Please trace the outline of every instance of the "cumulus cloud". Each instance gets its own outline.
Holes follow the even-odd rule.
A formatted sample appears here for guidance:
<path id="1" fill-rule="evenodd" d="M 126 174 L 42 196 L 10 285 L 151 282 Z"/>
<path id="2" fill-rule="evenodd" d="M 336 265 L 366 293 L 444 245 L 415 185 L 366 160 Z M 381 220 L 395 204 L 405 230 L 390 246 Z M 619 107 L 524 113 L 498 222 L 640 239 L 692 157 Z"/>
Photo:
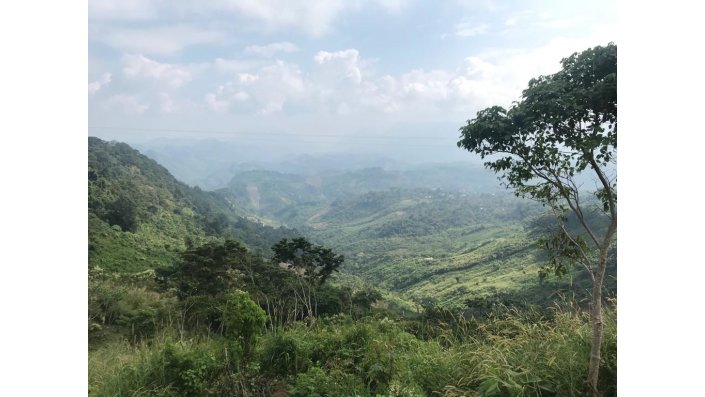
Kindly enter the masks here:
<path id="1" fill-rule="evenodd" d="M 359 52 L 355 49 L 346 49 L 348 50 L 334 52 L 320 51 L 313 58 L 316 63 L 320 65 L 332 65 L 341 69 L 345 78 L 347 78 L 358 84 L 362 81 L 362 73 L 359 64 Z"/>
<path id="2" fill-rule="evenodd" d="M 255 45 L 246 47 L 244 52 L 254 54 L 266 57 L 270 57 L 279 52 L 284 53 L 290 53 L 295 52 L 299 50 L 297 46 L 292 43 L 288 42 L 279 42 L 277 43 L 273 43 L 262 46 Z"/>
<path id="3" fill-rule="evenodd" d="M 127 77 L 133 79 L 149 80 L 163 83 L 172 88 L 177 88 L 192 80 L 191 72 L 184 66 L 158 62 L 141 55 L 128 54 L 123 57 L 123 74 Z"/>
<path id="4" fill-rule="evenodd" d="M 263 58 L 251 59 L 231 59 L 217 58 L 207 66 L 216 73 L 201 73 L 190 65 L 161 62 L 143 55 L 127 55 L 123 57 L 122 79 L 111 83 L 107 75 L 89 85 L 89 92 L 96 92 L 109 83 L 113 85 L 134 82 L 130 95 L 103 97 L 110 107 L 132 115 L 156 112 L 183 114 L 187 108 L 190 114 L 199 115 L 218 113 L 257 125 L 279 126 L 294 120 L 307 120 L 313 125 L 318 120 L 334 120 L 338 117 L 349 117 L 364 120 L 393 120 L 409 122 L 462 122 L 482 108 L 493 105 L 509 106 L 519 98 L 528 81 L 538 75 L 552 73 L 560 69 L 560 59 L 570 54 L 615 38 L 614 31 L 609 29 L 588 37 L 555 39 L 538 48 L 489 50 L 458 60 L 455 67 L 431 69 L 414 69 L 386 75 L 377 74 L 371 63 L 358 49 L 320 50 L 301 64 Z M 187 83 L 195 87 L 182 88 Z"/>
<path id="5" fill-rule="evenodd" d="M 93 95 L 104 87 L 110 84 L 112 77 L 111 73 L 104 73 L 99 79 L 88 84 L 88 94 Z"/>
<path id="6" fill-rule="evenodd" d="M 91 40 L 99 41 L 124 52 L 149 54 L 154 55 L 170 55 L 178 53 L 189 47 L 200 45 L 217 45 L 225 42 L 227 37 L 224 31 L 206 29 L 188 25 L 177 25 L 173 26 L 165 26 L 137 28 L 116 27 L 112 26 L 95 28 L 89 36 Z"/>
<path id="7" fill-rule="evenodd" d="M 219 112 L 228 111 L 254 113 L 264 115 L 281 112 L 286 104 L 299 102 L 306 97 L 308 84 L 304 81 L 302 72 L 297 65 L 277 60 L 278 61 L 259 68 L 255 73 L 239 73 L 236 78 L 224 84 L 218 86 L 216 90 L 205 95 L 205 100 L 211 109 Z"/>
<path id="8" fill-rule="evenodd" d="M 506 65 L 498 65 L 478 57 L 468 57 L 454 70 L 428 70 L 418 69 L 396 75 L 375 76 L 361 72 L 364 62 L 356 48 L 339 51 L 319 51 L 312 59 L 321 69 L 305 77 L 297 65 L 279 61 L 252 71 L 238 73 L 235 78 L 207 94 L 204 99 L 211 109 L 220 112 L 241 112 L 264 115 L 284 112 L 288 104 L 295 107 L 299 113 L 316 114 L 358 115 L 362 114 L 395 115 L 409 120 L 428 119 L 441 120 L 467 113 L 470 108 L 498 103 L 508 98 L 516 97 L 518 91 L 507 83 L 509 72 Z"/>

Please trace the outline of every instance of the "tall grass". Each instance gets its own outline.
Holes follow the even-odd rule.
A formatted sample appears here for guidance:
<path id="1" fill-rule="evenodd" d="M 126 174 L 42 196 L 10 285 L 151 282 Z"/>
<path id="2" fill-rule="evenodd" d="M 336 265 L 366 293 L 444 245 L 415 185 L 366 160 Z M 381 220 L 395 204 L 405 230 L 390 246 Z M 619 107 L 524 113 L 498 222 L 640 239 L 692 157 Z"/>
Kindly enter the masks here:
<path id="1" fill-rule="evenodd" d="M 278 389 L 278 395 L 301 396 L 486 396 L 579 396 L 587 394 L 584 382 L 587 372 L 591 331 L 588 314 L 575 308 L 563 307 L 548 313 L 526 310 L 498 310 L 483 321 L 467 320 L 459 317 L 447 324 L 438 326 L 432 337 L 420 338 L 410 332 L 409 322 L 368 317 L 355 321 L 346 316 L 337 316 L 307 324 L 303 323 L 264 334 L 250 363 L 242 366 L 230 353 L 228 341 L 221 337 L 175 342 L 167 336 L 159 337 L 148 344 L 131 345 L 123 342 L 111 342 L 89 353 L 89 394 L 93 396 L 182 396 L 233 395 L 266 396 Z M 616 309 L 607 309 L 605 315 L 605 334 L 600 389 L 605 397 L 616 395 Z"/>

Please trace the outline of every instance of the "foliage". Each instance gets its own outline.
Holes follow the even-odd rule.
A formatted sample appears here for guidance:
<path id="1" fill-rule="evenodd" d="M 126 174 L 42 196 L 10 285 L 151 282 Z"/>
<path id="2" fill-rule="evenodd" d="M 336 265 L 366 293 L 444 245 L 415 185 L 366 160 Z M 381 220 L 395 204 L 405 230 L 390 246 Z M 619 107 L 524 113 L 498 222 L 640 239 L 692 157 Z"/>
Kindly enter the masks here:
<path id="1" fill-rule="evenodd" d="M 222 294 L 235 286 L 238 278 L 243 276 L 239 269 L 249 268 L 252 262 L 258 260 L 257 257 L 251 255 L 245 247 L 233 240 L 227 240 L 222 243 L 209 243 L 189 249 L 182 253 L 180 261 L 169 268 L 157 269 L 158 281 L 165 287 L 172 287 L 176 289 L 178 297 L 182 300 L 192 296 L 205 295 L 214 296 Z"/>
<path id="2" fill-rule="evenodd" d="M 219 238 L 228 237 L 240 240 L 252 248 L 267 252 L 270 246 L 283 237 L 294 235 L 294 231 L 284 228 L 275 229 L 236 215 L 233 205 L 225 196 L 190 187 L 174 179 L 165 168 L 123 143 L 108 142 L 89 136 L 88 145 L 88 177 L 89 263 L 111 271 L 140 271 L 169 264 L 189 241 L 196 244 Z"/>
<path id="3" fill-rule="evenodd" d="M 492 176 L 478 166 L 465 164 L 434 165 L 404 170 L 388 170 L 377 167 L 335 172 L 330 171 L 313 174 L 305 173 L 299 174 L 260 170 L 245 171 L 234 174 L 226 190 L 231 201 L 260 215 L 288 225 L 298 226 L 317 218 L 316 214 L 339 201 L 345 202 L 347 198 L 369 193 L 369 199 L 373 199 L 375 192 L 383 192 L 391 189 L 411 190 L 427 188 L 470 193 L 491 193 L 497 190 Z M 373 200 L 368 200 L 368 211 L 378 204 Z M 358 210 L 363 210 L 366 206 L 360 206 Z"/>
<path id="4" fill-rule="evenodd" d="M 223 311 L 223 315 L 224 335 L 230 339 L 234 339 L 242 352 L 244 357 L 249 358 L 255 346 L 256 336 L 262 331 L 266 318 L 266 313 L 252 300 L 247 292 L 236 290 L 229 293 Z"/>
<path id="5" fill-rule="evenodd" d="M 191 396 L 206 395 L 210 383 L 217 378 L 223 358 L 219 344 L 213 343 L 180 343 L 176 344 L 167 340 L 156 345 L 142 345 L 130 348 L 134 358 L 130 360 L 124 360 L 122 365 L 118 365 L 112 374 L 104 378 L 98 378 L 89 390 L 89 395 L 106 396 Z M 126 352 L 114 352 L 112 345 L 100 354 L 107 354 L 101 358 L 107 360 L 113 359 L 114 353 L 122 354 Z M 92 364 L 93 369 L 97 364 L 94 360 Z"/>
<path id="6" fill-rule="evenodd" d="M 559 229 L 553 237 L 545 240 L 543 244 L 553 252 L 549 259 L 555 273 L 564 274 L 567 270 L 560 258 L 579 263 L 590 273 L 593 285 L 591 296 L 593 331 L 588 380 L 593 396 L 598 396 L 598 379 L 603 332 L 602 311 L 602 291 L 610 249 L 617 230 L 617 192 L 616 175 L 610 176 L 609 167 L 616 163 L 617 147 L 617 46 L 611 43 L 604 47 L 598 46 L 561 60 L 562 69 L 557 73 L 532 79 L 523 93 L 521 101 L 513 105 L 509 110 L 496 106 L 481 111 L 460 130 L 462 134 L 458 146 L 486 158 L 492 156 L 484 165 L 500 174 L 507 187 L 513 189 L 517 195 L 532 198 L 550 207 L 555 214 Z M 581 189 L 575 177 L 583 172 L 592 174 L 596 179 L 597 189 L 591 192 L 601 203 L 601 208 L 609 222 L 607 229 L 601 233 L 594 231 L 585 216 L 586 203 L 581 198 Z M 583 234 L 569 233 L 566 224 L 568 210 L 580 221 Z"/>
<path id="7" fill-rule="evenodd" d="M 274 254 L 273 261 L 287 263 L 297 271 L 301 271 L 303 276 L 322 285 L 334 271 L 338 271 L 339 266 L 344 262 L 344 256 L 337 254 L 330 249 L 312 244 L 304 238 L 295 238 L 290 241 L 286 237 L 272 247 Z"/>
<path id="8" fill-rule="evenodd" d="M 458 396 L 493 396 L 582 395 L 590 341 L 589 316 L 575 306 L 556 307 L 550 316 L 539 315 L 529 310 L 494 310 L 482 321 L 465 323 L 459 318 L 453 323 L 427 323 L 438 330 L 428 333 L 436 336 L 421 339 L 406 331 L 411 320 L 399 321 L 366 317 L 354 322 L 347 316 L 330 317 L 313 324 L 300 323 L 277 332 L 267 332 L 250 365 L 245 365 L 229 347 L 230 341 L 227 336 L 175 343 L 157 340 L 153 343 L 127 346 L 117 342 L 110 342 L 88 353 L 91 370 L 91 395 L 241 395 L 245 389 L 249 395 L 270 395 L 276 384 L 286 383 L 292 395 L 351 395 L 368 396 L 385 395 L 408 396 L 435 395 Z M 606 332 L 600 388 L 605 397 L 616 395 L 616 311 L 606 310 Z"/>
<path id="9" fill-rule="evenodd" d="M 276 334 L 266 338 L 260 360 L 263 370 L 267 373 L 277 376 L 295 375 L 301 372 L 305 372 L 311 364 L 310 360 L 301 340 L 288 335 Z"/>
<path id="10" fill-rule="evenodd" d="M 89 341 L 96 342 L 104 339 L 110 336 L 108 329 L 112 327 L 119 331 L 124 332 L 133 343 L 153 337 L 157 331 L 168 323 L 168 319 L 175 302 L 167 296 L 163 296 L 140 285 L 140 279 L 146 282 L 153 277 L 153 272 L 149 272 L 133 277 L 118 276 L 111 274 L 106 274 L 101 268 L 93 268 L 89 274 L 88 316 L 89 334 Z"/>
<path id="11" fill-rule="evenodd" d="M 617 79 L 616 46 L 612 44 L 605 47 L 596 47 L 562 60 L 563 69 L 555 74 L 532 79 L 523 94 L 523 101 L 516 104 L 508 111 L 498 106 L 492 107 L 481 111 L 461 129 L 462 138 L 457 145 L 484 157 L 494 154 L 504 154 L 504 156 L 487 162 L 486 166 L 502 175 L 508 185 L 517 189 L 517 193 L 544 201 L 556 200 L 562 189 L 554 182 L 555 177 L 569 178 L 589 167 L 606 166 L 614 159 L 617 142 Z"/>
<path id="12" fill-rule="evenodd" d="M 597 249 L 606 249 L 616 228 L 616 176 L 612 181 L 608 177 L 608 168 L 616 159 L 617 137 L 617 48 L 613 43 L 605 47 L 596 47 L 570 56 L 562 61 L 562 70 L 552 75 L 532 79 L 523 94 L 523 100 L 508 110 L 495 106 L 481 111 L 461 129 L 461 139 L 457 145 L 484 158 L 493 155 L 499 155 L 484 163 L 487 167 L 500 174 L 508 187 L 513 188 L 517 195 L 526 196 L 551 206 L 563 226 L 556 237 L 545 241 L 545 245 L 564 258 L 584 263 L 588 268 L 592 267 L 591 258 L 585 258 L 588 248 L 584 237 L 567 232 L 565 212 L 569 210 L 579 219 Z M 605 242 L 599 241 L 585 217 L 585 204 L 580 201 L 580 189 L 574 177 L 588 170 L 594 172 L 601 187 L 593 192 L 614 224 L 607 229 Z M 553 256 L 552 263 L 557 273 L 565 273 L 564 263 Z"/>

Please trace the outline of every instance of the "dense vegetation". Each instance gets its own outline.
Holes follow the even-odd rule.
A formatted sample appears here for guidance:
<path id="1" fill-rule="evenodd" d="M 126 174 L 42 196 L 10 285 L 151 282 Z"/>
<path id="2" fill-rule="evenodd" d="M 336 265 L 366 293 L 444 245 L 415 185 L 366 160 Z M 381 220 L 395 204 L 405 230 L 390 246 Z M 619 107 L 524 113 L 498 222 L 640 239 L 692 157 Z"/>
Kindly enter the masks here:
<path id="1" fill-rule="evenodd" d="M 89 265 L 101 267 L 108 270 L 126 272 L 137 272 L 169 265 L 188 245 L 197 245 L 227 237 L 234 238 L 256 250 L 267 252 L 273 243 L 284 237 L 296 235 L 295 231 L 283 228 L 275 228 L 261 224 L 256 218 L 245 218 L 246 213 L 225 196 L 190 187 L 174 179 L 165 168 L 123 143 L 107 142 L 91 137 L 89 141 L 88 166 L 88 177 Z"/>
<path id="2" fill-rule="evenodd" d="M 314 196 L 309 213 L 296 223 L 254 212 L 231 191 L 205 192 L 176 181 L 164 168 L 124 144 L 89 139 L 89 394 L 96 396 L 420 396 L 431 395 L 458 396 L 582 395 L 589 350 L 589 321 L 581 306 L 578 284 L 571 290 L 568 279 L 538 279 L 542 254 L 535 244 L 535 235 L 545 221 L 540 207 L 501 193 L 476 193 L 414 188 L 370 189 L 333 198 Z M 606 396 L 616 394 L 616 307 L 610 306 L 606 318 L 606 333 L 601 388 Z M 300 180 L 293 176 L 284 184 L 271 184 L 278 192 L 296 198 Z M 269 227 L 264 223 L 293 225 L 314 242 L 298 237 L 292 229 Z M 262 188 L 260 199 L 276 201 Z"/>
<path id="3" fill-rule="evenodd" d="M 343 200 L 370 192 L 379 192 L 391 189 L 407 190 L 422 189 L 480 193 L 493 193 L 498 191 L 496 180 L 479 167 L 466 164 L 450 164 L 446 165 L 432 165 L 403 170 L 387 170 L 380 167 L 375 167 L 335 173 L 286 173 L 262 170 L 237 172 L 226 188 L 219 191 L 229 195 L 239 202 L 241 206 L 261 215 L 289 225 L 301 225 L 307 223 L 319 212 L 337 200 Z"/>

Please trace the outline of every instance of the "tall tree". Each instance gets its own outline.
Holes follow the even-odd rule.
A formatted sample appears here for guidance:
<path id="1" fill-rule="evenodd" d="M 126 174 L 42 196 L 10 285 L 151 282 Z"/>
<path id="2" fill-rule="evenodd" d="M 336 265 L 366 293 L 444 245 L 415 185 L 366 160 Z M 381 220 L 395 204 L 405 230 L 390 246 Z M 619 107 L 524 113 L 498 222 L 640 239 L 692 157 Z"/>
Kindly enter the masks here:
<path id="1" fill-rule="evenodd" d="M 563 259 L 572 260 L 583 265 L 592 279 L 591 316 L 592 328 L 592 339 L 588 379 L 591 395 L 598 396 L 598 379 L 603 333 L 602 289 L 610 247 L 614 243 L 617 229 L 617 189 L 615 168 L 617 151 L 617 47 L 612 43 L 576 53 L 561 61 L 562 69 L 557 73 L 532 79 L 519 102 L 515 102 L 509 110 L 496 106 L 481 111 L 461 129 L 461 136 L 457 146 L 486 158 L 485 166 L 500 174 L 506 186 L 513 189 L 517 195 L 537 200 L 552 208 L 558 222 L 558 233 L 545 241 L 546 247 L 552 250 L 551 262 L 557 272 L 565 271 Z M 588 191 L 599 199 L 601 212 L 607 220 L 607 228 L 597 228 L 588 219 L 589 205 L 578 179 L 578 175 L 593 175 L 596 188 Z M 570 212 L 576 217 L 581 227 L 581 232 L 577 233 L 566 227 L 567 216 Z"/>
<path id="2" fill-rule="evenodd" d="M 316 288 L 324 283 L 334 271 L 338 271 L 339 266 L 344 262 L 344 256 L 337 254 L 330 249 L 315 245 L 303 238 L 295 238 L 291 240 L 284 238 L 272 247 L 274 254 L 273 261 L 287 264 L 289 268 L 297 274 L 300 288 L 297 292 L 297 297 L 306 309 L 307 315 L 315 317 L 317 312 Z"/>
<path id="3" fill-rule="evenodd" d="M 211 242 L 198 247 L 192 247 L 181 254 L 181 260 L 170 267 L 157 269 L 157 281 L 165 287 L 175 288 L 179 299 L 183 300 L 193 296 L 216 296 L 226 293 L 236 285 L 238 277 L 250 276 L 249 271 L 258 259 L 256 255 L 250 254 L 248 250 L 238 242 L 233 240 L 227 240 L 223 242 Z"/>

